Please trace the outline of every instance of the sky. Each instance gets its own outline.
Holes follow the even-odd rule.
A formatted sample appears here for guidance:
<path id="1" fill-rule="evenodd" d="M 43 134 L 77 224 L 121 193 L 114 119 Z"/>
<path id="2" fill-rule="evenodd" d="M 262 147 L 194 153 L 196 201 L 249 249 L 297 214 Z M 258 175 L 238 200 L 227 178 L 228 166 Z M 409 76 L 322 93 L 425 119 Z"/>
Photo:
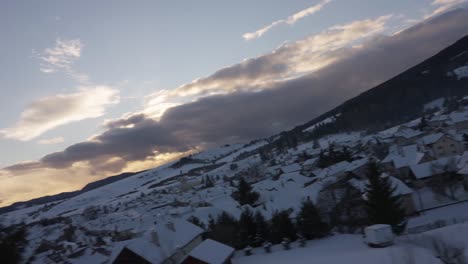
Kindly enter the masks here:
<path id="1" fill-rule="evenodd" d="M 81 188 L 88 183 L 120 172 L 147 169 L 184 155 L 219 145 L 269 136 L 307 121 L 431 56 L 468 33 L 466 22 L 468 15 L 465 0 L 294 0 L 223 1 L 215 0 L 191 1 L 49 1 L 0 1 L 0 58 L 0 206 L 23 200 Z"/>

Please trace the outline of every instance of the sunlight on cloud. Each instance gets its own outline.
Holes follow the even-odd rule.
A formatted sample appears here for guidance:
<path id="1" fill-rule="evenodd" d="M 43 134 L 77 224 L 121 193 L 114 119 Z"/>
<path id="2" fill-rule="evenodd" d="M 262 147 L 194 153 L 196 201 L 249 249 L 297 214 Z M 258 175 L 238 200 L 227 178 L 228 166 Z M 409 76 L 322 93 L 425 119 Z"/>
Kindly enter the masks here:
<path id="1" fill-rule="evenodd" d="M 45 73 L 51 73 L 55 72 L 60 69 L 66 69 L 70 67 L 76 60 L 80 58 L 83 45 L 79 39 L 67 40 L 62 40 L 58 38 L 55 43 L 55 47 L 46 49 L 39 55 L 39 59 L 42 61 L 40 70 Z"/>
<path id="2" fill-rule="evenodd" d="M 452 9 L 461 4 L 467 2 L 467 0 L 435 0 L 430 4 L 433 6 L 437 6 L 437 8 L 432 12 L 424 17 L 425 19 L 433 17 L 441 14 Z"/>
<path id="3" fill-rule="evenodd" d="M 295 42 L 282 45 L 270 53 L 254 58 L 247 59 L 237 64 L 219 70 L 212 75 L 205 78 L 200 78 L 172 90 L 159 90 L 148 97 L 146 102 L 145 113 L 157 118 L 161 116 L 168 108 L 196 100 L 200 98 L 214 95 L 227 94 L 240 91 L 259 91 L 271 87 L 270 83 L 282 81 L 317 71 L 349 55 L 344 49 L 351 48 L 374 36 L 385 32 L 387 23 L 393 15 L 387 15 L 372 19 L 356 21 L 347 24 L 334 26 L 320 33 Z"/>
<path id="4" fill-rule="evenodd" d="M 250 40 L 261 37 L 263 35 L 274 27 L 283 24 L 293 25 L 294 24 L 298 21 L 306 17 L 314 14 L 321 10 L 324 6 L 331 2 L 331 0 L 325 0 L 320 3 L 300 11 L 288 17 L 288 18 L 275 21 L 268 25 L 254 32 L 245 33 L 242 37 L 246 40 Z"/>
<path id="5" fill-rule="evenodd" d="M 192 152 L 182 152 L 178 153 L 169 153 L 155 154 L 155 156 L 142 161 L 128 162 L 124 162 L 124 166 L 119 168 L 117 171 L 101 170 L 96 166 L 87 162 L 78 162 L 67 168 L 63 169 L 53 169 L 34 166 L 38 162 L 25 162 L 20 165 L 31 164 L 31 168 L 23 170 L 17 170 L 13 172 L 5 170 L 0 170 L 0 174 L 2 177 L 2 193 L 0 193 L 0 206 L 5 206 L 14 202 L 27 200 L 48 195 L 52 195 L 62 192 L 79 190 L 87 184 L 122 172 L 139 171 L 158 166 L 174 160 L 183 156 L 190 154 Z M 103 167 L 123 161 L 117 157 L 111 157 L 102 161 Z M 1 196 L 7 193 L 7 196 Z M 28 184 L 23 184 L 28 181 Z"/>
<path id="6" fill-rule="evenodd" d="M 65 141 L 64 137 L 53 137 L 55 138 L 43 139 L 39 140 L 38 143 L 44 145 L 50 145 L 62 143 Z"/>
<path id="7" fill-rule="evenodd" d="M 35 55 L 41 62 L 40 65 L 40 71 L 44 73 L 49 74 L 61 71 L 65 72 L 66 74 L 76 81 L 82 84 L 90 84 L 90 79 L 88 75 L 83 73 L 78 72 L 72 68 L 73 64 L 81 57 L 81 55 L 84 45 L 80 39 L 63 40 L 59 38 L 56 39 L 54 47 L 50 48 L 46 48 L 43 52 Z"/>
<path id="8" fill-rule="evenodd" d="M 19 121 L 12 127 L 1 130 L 0 134 L 6 138 L 27 141 L 35 138 L 52 129 L 69 123 L 86 119 L 99 117 L 104 115 L 107 106 L 118 103 L 119 101 L 119 91 L 110 87 L 104 86 L 98 86 L 94 87 L 86 87 L 80 88 L 77 92 L 68 94 L 59 94 L 52 96 L 39 99 L 31 103 L 22 113 Z"/>

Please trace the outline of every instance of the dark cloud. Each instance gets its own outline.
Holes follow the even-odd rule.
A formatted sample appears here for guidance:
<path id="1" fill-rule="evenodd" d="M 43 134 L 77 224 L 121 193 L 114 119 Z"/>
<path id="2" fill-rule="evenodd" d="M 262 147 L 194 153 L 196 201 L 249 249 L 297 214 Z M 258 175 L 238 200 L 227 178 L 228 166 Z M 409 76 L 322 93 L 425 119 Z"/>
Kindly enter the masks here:
<path id="1" fill-rule="evenodd" d="M 98 170 L 108 168 L 122 168 L 126 162 L 146 159 L 154 155 L 154 151 L 163 152 L 185 151 L 196 146 L 218 144 L 236 141 L 243 141 L 271 135 L 312 119 L 342 102 L 386 80 L 429 57 L 468 33 L 466 22 L 468 18 L 468 10 L 460 9 L 436 18 L 393 36 L 377 38 L 367 42 L 362 48 L 344 49 L 337 51 L 352 54 L 346 58 L 317 72 L 295 79 L 271 84 L 271 88 L 258 92 L 237 92 L 225 95 L 219 95 L 203 98 L 191 103 L 171 108 L 161 117 L 160 121 L 156 121 L 142 114 L 134 115 L 106 123 L 107 131 L 90 141 L 73 145 L 61 152 L 54 153 L 44 157 L 38 162 L 42 167 L 63 168 L 79 161 L 90 162 Z M 11 170 L 36 168 L 37 164 L 20 164 L 7 168 Z M 219 75 L 223 78 L 231 75 L 228 68 L 213 76 Z M 265 70 L 260 64 L 248 79 Z"/>
<path id="2" fill-rule="evenodd" d="M 124 160 L 129 161 L 143 160 L 148 157 L 153 156 L 155 151 L 162 152 L 174 152 L 187 150 L 187 147 L 182 140 L 177 139 L 167 128 L 165 128 L 156 121 L 142 116 L 133 116 L 126 119 L 120 120 L 112 124 L 107 131 L 90 141 L 80 143 L 73 145 L 63 151 L 48 155 L 41 159 L 42 163 L 49 167 L 59 168 L 69 166 L 75 162 L 80 161 L 88 161 L 103 157 L 118 157 Z M 132 127 L 114 127 L 119 122 L 127 125 L 132 124 Z"/>

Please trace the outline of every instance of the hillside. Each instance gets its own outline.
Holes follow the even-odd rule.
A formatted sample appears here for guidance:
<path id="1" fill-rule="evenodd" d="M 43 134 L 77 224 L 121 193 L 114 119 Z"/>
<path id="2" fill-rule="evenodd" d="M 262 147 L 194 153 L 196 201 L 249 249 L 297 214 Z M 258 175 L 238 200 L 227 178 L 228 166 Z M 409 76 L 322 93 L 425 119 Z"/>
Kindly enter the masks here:
<path id="1" fill-rule="evenodd" d="M 334 110 L 292 132 L 284 132 L 266 139 L 258 139 L 246 144 L 226 145 L 204 151 L 144 172 L 121 175 L 90 184 L 77 193 L 41 198 L 21 208 L 0 215 L 0 240 L 13 241 L 18 249 L 23 249 L 24 263 L 110 263 L 119 258 L 144 259 L 143 263 L 180 263 L 195 251 L 198 257 L 215 256 L 216 249 L 202 247 L 206 243 L 224 249 L 232 263 L 274 263 L 291 257 L 291 252 L 305 252 L 300 244 L 321 244 L 313 248 L 334 246 L 335 251 L 323 251 L 324 255 L 316 258 L 333 264 L 342 262 L 341 255 L 358 256 L 362 263 L 374 263 L 393 249 L 374 250 L 362 244 L 362 229 L 371 224 L 393 224 L 371 219 L 367 206 L 370 199 L 369 183 L 371 179 L 387 183 L 388 199 L 395 199 L 393 206 L 382 202 L 385 211 L 398 212 L 401 228 L 395 247 L 401 249 L 412 243 L 413 253 L 399 250 L 394 257 L 400 259 L 414 253 L 437 263 L 438 251 L 421 245 L 423 237 L 416 234 L 431 234 L 431 230 L 468 220 L 468 112 L 467 87 L 468 36 L 455 44 L 419 65 L 338 107 Z M 466 248 L 457 248 L 459 254 L 468 254 Z M 447 239 L 436 242 L 449 248 Z M 431 114 L 421 113 L 424 106 Z"/>
<path id="2" fill-rule="evenodd" d="M 299 129 L 305 129 L 338 115 L 335 121 L 324 126 L 323 131 L 327 133 L 350 130 L 381 129 L 413 119 L 422 113 L 423 105 L 430 101 L 443 97 L 460 96 L 467 94 L 468 90 L 468 76 L 466 72 L 468 61 L 468 35 L 461 39 L 432 57 L 383 83 L 347 101 L 334 109 L 299 127 Z"/>
<path id="3" fill-rule="evenodd" d="M 131 176 L 142 172 L 130 172 L 124 173 L 117 175 L 108 177 L 98 181 L 92 182 L 86 185 L 80 190 L 69 192 L 65 192 L 53 195 L 46 196 L 33 199 L 27 201 L 17 202 L 12 204 L 8 206 L 2 207 L 0 209 L 0 214 L 1 214 L 33 206 L 38 205 L 55 202 L 62 200 L 71 198 L 78 195 L 106 185 L 126 178 Z"/>

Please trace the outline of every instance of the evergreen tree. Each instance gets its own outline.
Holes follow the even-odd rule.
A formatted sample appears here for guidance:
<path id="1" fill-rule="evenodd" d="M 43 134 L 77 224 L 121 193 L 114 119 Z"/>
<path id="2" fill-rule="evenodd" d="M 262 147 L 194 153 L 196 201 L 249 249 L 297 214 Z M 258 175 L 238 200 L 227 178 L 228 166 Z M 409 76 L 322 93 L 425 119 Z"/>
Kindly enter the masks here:
<path id="1" fill-rule="evenodd" d="M 314 139 L 313 142 L 313 148 L 315 149 L 319 149 L 320 147 L 320 145 L 318 139 Z"/>
<path id="2" fill-rule="evenodd" d="M 368 181 L 366 188 L 367 199 L 366 202 L 366 206 L 368 217 L 370 224 L 388 224 L 392 226 L 393 231 L 397 234 L 399 234 L 403 232 L 406 226 L 405 213 L 400 198 L 394 195 L 396 187 L 392 187 L 391 183 L 388 177 L 381 177 L 378 165 L 374 162 L 370 162 L 367 175 Z"/>
<path id="3" fill-rule="evenodd" d="M 418 129 L 422 131 L 423 130 L 428 126 L 428 125 L 427 121 L 426 116 L 423 116 L 420 121 L 419 126 L 418 124 Z"/>
<path id="4" fill-rule="evenodd" d="M 227 213 L 223 211 L 218 217 L 215 223 L 211 220 L 209 224 L 210 230 L 207 236 L 212 239 L 225 244 L 236 248 L 241 250 L 242 246 L 238 242 L 238 229 L 239 231 L 238 221 L 234 217 Z"/>
<path id="5" fill-rule="evenodd" d="M 205 229 L 205 225 L 202 221 L 201 222 L 199 218 L 195 216 L 191 216 L 186 220 L 202 228 L 203 229 Z"/>
<path id="6" fill-rule="evenodd" d="M 239 183 L 237 187 L 237 191 L 233 193 L 233 198 L 238 201 L 241 206 L 247 204 L 253 205 L 258 199 L 259 197 L 259 193 L 252 191 L 252 188 L 249 183 L 247 183 L 241 176 Z"/>
<path id="7" fill-rule="evenodd" d="M 240 216 L 239 221 L 239 243 L 241 247 L 243 247 L 250 246 L 254 241 L 257 231 L 257 227 L 255 221 L 254 216 L 251 210 L 247 208 L 243 210 Z"/>
<path id="8" fill-rule="evenodd" d="M 206 176 L 205 183 L 205 187 L 208 188 L 214 187 L 214 179 L 210 176 Z"/>
<path id="9" fill-rule="evenodd" d="M 208 228 L 211 233 L 214 229 L 216 225 L 216 222 L 212 215 L 210 214 L 208 217 Z"/>
<path id="10" fill-rule="evenodd" d="M 254 241 L 254 245 L 257 247 L 262 245 L 263 243 L 269 239 L 269 225 L 262 214 L 258 211 L 254 214 L 254 218 L 256 229 L 256 233 Z"/>
<path id="11" fill-rule="evenodd" d="M 322 237 L 327 234 L 329 228 L 327 224 L 322 221 L 318 211 L 310 199 L 306 199 L 308 200 L 303 201 L 301 207 L 299 214 L 298 213 L 297 226 L 298 230 L 303 237 L 307 239 L 311 239 L 318 238 Z"/>
<path id="12" fill-rule="evenodd" d="M 19 228 L 9 228 L 0 230 L 0 255 L 1 263 L 10 264 L 14 264 L 23 262 L 21 256 L 27 243 L 26 238 L 26 231 L 24 227 Z"/>
<path id="13" fill-rule="evenodd" d="M 279 212 L 275 212 L 272 217 L 271 224 L 271 232 L 270 241 L 275 244 L 281 243 L 282 240 L 286 238 L 292 241 L 296 240 L 296 229 L 293 222 L 290 218 L 288 210 L 284 210 Z"/>
<path id="14" fill-rule="evenodd" d="M 463 140 L 465 148 L 468 148 L 468 134 L 463 134 Z"/>

